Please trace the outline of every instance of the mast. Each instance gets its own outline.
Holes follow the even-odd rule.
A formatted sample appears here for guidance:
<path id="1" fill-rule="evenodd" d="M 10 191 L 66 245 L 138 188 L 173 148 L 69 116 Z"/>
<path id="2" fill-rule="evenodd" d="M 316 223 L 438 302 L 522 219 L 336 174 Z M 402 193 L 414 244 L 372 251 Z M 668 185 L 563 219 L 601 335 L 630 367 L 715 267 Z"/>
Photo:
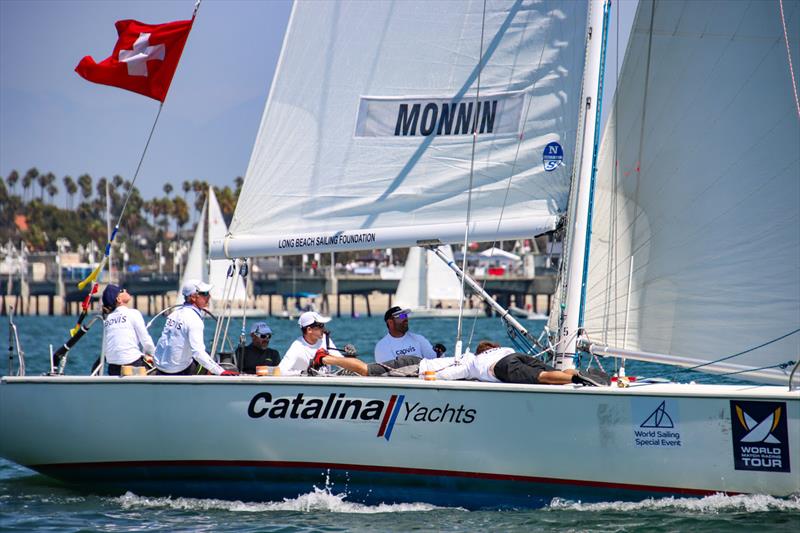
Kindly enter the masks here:
<path id="1" fill-rule="evenodd" d="M 583 304 L 585 297 L 585 281 L 591 231 L 591 208 L 601 113 L 602 93 L 602 74 L 604 66 L 604 56 L 610 0 L 591 0 L 589 18 L 587 42 L 587 57 L 584 79 L 583 103 L 585 116 L 576 193 L 572 222 L 573 226 L 567 258 L 566 292 L 565 307 L 561 321 L 559 336 L 560 341 L 556 361 L 556 368 L 574 368 L 577 334 L 582 325 Z"/>

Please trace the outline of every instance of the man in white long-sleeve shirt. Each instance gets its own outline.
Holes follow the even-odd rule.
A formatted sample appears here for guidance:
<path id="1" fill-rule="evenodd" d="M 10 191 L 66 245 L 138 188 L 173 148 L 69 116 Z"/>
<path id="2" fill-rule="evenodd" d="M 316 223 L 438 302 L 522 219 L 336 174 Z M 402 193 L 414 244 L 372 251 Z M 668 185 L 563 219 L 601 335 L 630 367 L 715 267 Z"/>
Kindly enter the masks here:
<path id="1" fill-rule="evenodd" d="M 154 357 L 158 375 L 192 375 L 198 372 L 198 365 L 207 369 L 210 373 L 218 375 L 233 375 L 237 372 L 225 370 L 206 353 L 203 334 L 204 326 L 202 312 L 209 305 L 211 285 L 198 280 L 189 280 L 180 288 L 185 300 L 183 305 L 167 317 L 164 329 L 155 349 Z"/>
<path id="2" fill-rule="evenodd" d="M 104 355 L 108 365 L 108 375 L 120 375 L 122 366 L 126 365 L 138 367 L 145 367 L 155 348 L 153 341 L 147 330 L 141 313 L 137 310 L 128 308 L 131 297 L 125 289 L 110 283 L 103 292 L 102 297 L 103 310 L 105 314 L 104 325 Z"/>

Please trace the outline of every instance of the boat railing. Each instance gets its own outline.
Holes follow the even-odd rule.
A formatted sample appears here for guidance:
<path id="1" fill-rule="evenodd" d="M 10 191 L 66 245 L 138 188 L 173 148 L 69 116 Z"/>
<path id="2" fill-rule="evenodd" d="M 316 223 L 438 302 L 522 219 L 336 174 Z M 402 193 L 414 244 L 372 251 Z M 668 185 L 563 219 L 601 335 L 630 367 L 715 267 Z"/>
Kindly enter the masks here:
<path id="1" fill-rule="evenodd" d="M 9 345 L 8 368 L 8 375 L 12 375 L 14 371 L 13 367 L 14 353 L 16 351 L 18 362 L 18 367 L 16 375 L 21 376 L 25 376 L 25 360 L 24 353 L 19 338 L 17 327 L 13 320 L 15 308 L 10 306 L 9 311 Z"/>

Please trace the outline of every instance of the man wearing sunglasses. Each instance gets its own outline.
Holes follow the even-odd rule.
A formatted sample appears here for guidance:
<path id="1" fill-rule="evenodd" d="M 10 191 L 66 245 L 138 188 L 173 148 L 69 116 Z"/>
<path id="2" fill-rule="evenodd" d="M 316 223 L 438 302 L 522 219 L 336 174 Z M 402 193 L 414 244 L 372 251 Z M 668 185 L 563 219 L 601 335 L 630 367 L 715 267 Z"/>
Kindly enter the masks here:
<path id="1" fill-rule="evenodd" d="M 337 349 L 325 330 L 325 324 L 329 322 L 331 318 L 322 316 L 312 310 L 301 314 L 298 321 L 302 334 L 290 346 L 280 363 L 279 367 L 281 376 L 296 376 L 306 372 L 311 365 L 318 350 L 322 349 L 326 351 Z M 321 373 L 325 373 L 328 369 L 323 366 L 314 369 Z"/>
<path id="2" fill-rule="evenodd" d="M 431 344 L 424 336 L 409 332 L 409 325 L 408 321 L 410 310 L 395 306 L 387 310 L 384 316 L 384 320 L 387 326 L 388 332 L 376 345 L 374 354 L 375 362 L 381 363 L 401 357 L 406 356 L 435 359 L 437 355 Z"/>
<path id="3" fill-rule="evenodd" d="M 183 305 L 168 316 L 161 336 L 156 346 L 154 357 L 158 375 L 192 375 L 197 374 L 200 366 L 204 367 L 209 373 L 217 375 L 234 375 L 238 372 L 223 369 L 205 350 L 204 333 L 203 310 L 209 306 L 211 285 L 195 279 L 184 282 L 181 291 L 185 301 Z"/>
<path id="4" fill-rule="evenodd" d="M 280 356 L 277 351 L 269 347 L 272 331 L 266 322 L 256 322 L 251 329 L 251 343 L 237 350 L 237 361 L 242 372 L 249 374 L 256 374 L 256 366 L 278 366 L 280 362 Z"/>

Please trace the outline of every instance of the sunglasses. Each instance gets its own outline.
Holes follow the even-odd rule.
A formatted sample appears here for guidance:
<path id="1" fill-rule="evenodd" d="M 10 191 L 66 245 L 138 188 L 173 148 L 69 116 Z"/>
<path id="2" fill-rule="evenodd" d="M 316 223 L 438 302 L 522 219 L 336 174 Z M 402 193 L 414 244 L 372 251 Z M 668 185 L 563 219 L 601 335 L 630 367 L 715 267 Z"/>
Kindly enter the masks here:
<path id="1" fill-rule="evenodd" d="M 210 293 L 208 292 L 198 292 L 196 293 L 198 296 L 205 297 L 210 297 Z"/>
<path id="2" fill-rule="evenodd" d="M 408 318 L 410 316 L 406 313 L 402 313 L 394 315 L 393 314 L 393 319 L 402 320 L 404 320 Z"/>
<path id="3" fill-rule="evenodd" d="M 270 339 L 272 335 L 270 334 L 262 334 L 257 336 L 260 338 L 263 339 Z"/>
<path id="4" fill-rule="evenodd" d="M 307 327 L 314 329 L 321 329 L 325 327 L 324 324 L 318 323 L 314 323 L 310 325 Z"/>

